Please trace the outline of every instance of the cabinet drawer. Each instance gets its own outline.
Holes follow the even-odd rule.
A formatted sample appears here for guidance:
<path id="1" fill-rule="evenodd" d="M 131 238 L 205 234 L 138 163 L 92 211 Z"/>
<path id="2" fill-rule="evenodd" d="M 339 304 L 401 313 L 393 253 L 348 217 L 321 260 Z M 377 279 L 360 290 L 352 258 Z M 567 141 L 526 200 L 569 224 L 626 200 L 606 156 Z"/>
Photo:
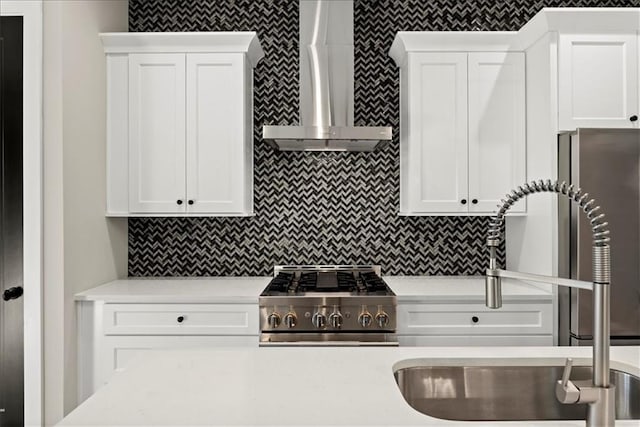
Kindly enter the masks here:
<path id="1" fill-rule="evenodd" d="M 256 305 L 240 304 L 104 304 L 104 334 L 109 335 L 258 335 L 258 311 Z"/>
<path id="2" fill-rule="evenodd" d="M 398 335 L 492 335 L 496 334 L 515 335 L 527 334 L 532 335 L 552 334 L 552 304 L 512 303 L 505 303 L 501 309 L 493 310 L 486 307 L 481 303 L 470 304 L 399 304 L 398 309 Z"/>

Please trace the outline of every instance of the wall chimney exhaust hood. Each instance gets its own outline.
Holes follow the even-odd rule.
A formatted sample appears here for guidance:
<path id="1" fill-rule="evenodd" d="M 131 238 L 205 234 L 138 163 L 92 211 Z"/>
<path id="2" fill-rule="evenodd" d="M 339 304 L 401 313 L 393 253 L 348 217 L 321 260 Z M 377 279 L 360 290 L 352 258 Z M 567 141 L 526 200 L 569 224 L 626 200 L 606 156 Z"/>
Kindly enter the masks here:
<path id="1" fill-rule="evenodd" d="M 353 7 L 353 0 L 300 0 L 300 120 L 301 126 L 263 126 L 263 139 L 273 147 L 282 151 L 373 151 L 392 138 L 392 127 L 367 127 L 353 126 L 354 84 Z"/>

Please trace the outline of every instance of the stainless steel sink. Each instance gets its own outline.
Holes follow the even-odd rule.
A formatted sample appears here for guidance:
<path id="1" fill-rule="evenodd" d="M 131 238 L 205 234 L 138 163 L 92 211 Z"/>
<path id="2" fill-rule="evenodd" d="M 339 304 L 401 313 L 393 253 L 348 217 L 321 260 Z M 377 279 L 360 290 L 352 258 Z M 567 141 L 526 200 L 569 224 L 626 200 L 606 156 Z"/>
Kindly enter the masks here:
<path id="1" fill-rule="evenodd" d="M 403 396 L 410 406 L 420 412 L 436 418 L 465 421 L 530 420 L 576 420 L 585 419 L 587 405 L 565 405 L 558 402 L 554 393 L 556 381 L 562 377 L 563 366 L 421 366 L 404 368 L 395 372 L 396 381 Z M 616 419 L 640 419 L 640 378 L 624 372 L 611 369 L 611 382 L 616 385 Z M 588 380 L 592 379 L 591 366 L 574 367 L 571 376 L 571 380 Z"/>

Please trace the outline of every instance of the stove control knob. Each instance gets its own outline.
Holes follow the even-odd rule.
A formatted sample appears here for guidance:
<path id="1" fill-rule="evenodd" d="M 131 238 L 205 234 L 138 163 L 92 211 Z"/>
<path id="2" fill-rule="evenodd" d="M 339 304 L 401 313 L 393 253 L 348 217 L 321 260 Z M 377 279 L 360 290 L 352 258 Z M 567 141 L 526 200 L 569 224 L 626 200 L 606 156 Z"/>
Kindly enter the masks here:
<path id="1" fill-rule="evenodd" d="M 342 314 L 338 311 L 334 311 L 329 317 L 329 321 L 333 329 L 340 329 L 343 323 L 343 318 Z"/>
<path id="2" fill-rule="evenodd" d="M 366 328 L 370 326 L 373 320 L 373 316 L 367 311 L 363 311 L 359 316 L 358 319 L 358 323 L 364 328 Z"/>
<path id="3" fill-rule="evenodd" d="M 315 327 L 319 329 L 323 329 L 324 328 L 326 324 L 326 320 L 327 320 L 325 315 L 319 312 L 316 312 L 312 317 L 312 323 Z"/>
<path id="4" fill-rule="evenodd" d="M 284 319 L 284 323 L 287 328 L 292 328 L 296 326 L 297 322 L 297 317 L 295 313 L 291 312 L 290 312 L 285 315 Z"/>
<path id="5" fill-rule="evenodd" d="M 383 311 L 379 311 L 376 315 L 375 319 L 379 327 L 382 328 L 386 327 L 389 323 L 389 318 L 388 314 Z"/>
<path id="6" fill-rule="evenodd" d="M 268 321 L 269 327 L 273 329 L 277 328 L 280 324 L 281 323 L 281 319 L 280 315 L 276 312 L 274 312 L 268 316 Z"/>

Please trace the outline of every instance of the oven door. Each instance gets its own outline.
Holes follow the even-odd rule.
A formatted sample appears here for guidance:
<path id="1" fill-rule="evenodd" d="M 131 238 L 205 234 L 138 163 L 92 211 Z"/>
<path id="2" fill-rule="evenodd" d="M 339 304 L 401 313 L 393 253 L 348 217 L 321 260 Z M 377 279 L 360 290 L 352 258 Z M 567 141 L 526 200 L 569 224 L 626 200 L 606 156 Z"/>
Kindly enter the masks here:
<path id="1" fill-rule="evenodd" d="M 261 333 L 259 345 L 262 347 L 268 347 L 277 346 L 281 347 L 304 346 L 339 346 L 343 347 L 380 346 L 385 346 L 389 347 L 398 346 L 397 335 L 390 333 L 360 333 L 356 332 L 352 333 L 348 332 L 334 333 L 314 333 Z"/>

